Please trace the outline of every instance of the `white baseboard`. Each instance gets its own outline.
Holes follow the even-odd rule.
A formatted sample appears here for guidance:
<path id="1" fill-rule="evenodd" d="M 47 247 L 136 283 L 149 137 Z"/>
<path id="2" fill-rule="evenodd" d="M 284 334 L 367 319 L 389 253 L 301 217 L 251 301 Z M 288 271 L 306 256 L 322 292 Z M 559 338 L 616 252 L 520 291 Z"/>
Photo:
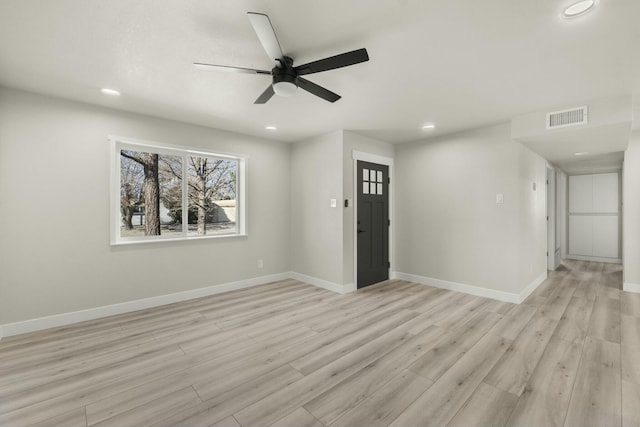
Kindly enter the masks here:
<path id="1" fill-rule="evenodd" d="M 623 284 L 623 291 L 638 293 L 640 293 L 640 284 L 625 282 Z"/>
<path id="2" fill-rule="evenodd" d="M 0 325 L 0 338 L 62 326 L 69 324 L 125 313 L 188 300 L 225 292 L 246 288 L 292 278 L 291 274 L 287 272 L 248 279 L 191 290 L 121 303 L 61 314 Z"/>
<path id="3" fill-rule="evenodd" d="M 521 292 L 517 294 L 508 292 L 491 289 L 483 287 L 421 276 L 399 272 L 393 272 L 392 275 L 393 278 L 411 282 L 464 293 L 487 298 L 519 304 L 525 300 L 547 277 L 546 271 L 532 282 Z"/>
<path id="4" fill-rule="evenodd" d="M 343 285 L 321 279 L 314 277 L 295 272 L 290 272 L 289 278 L 313 285 L 318 287 L 342 294 L 343 294 L 357 290 L 353 283 Z"/>
<path id="5" fill-rule="evenodd" d="M 622 259 L 618 258 L 595 257 L 591 256 L 585 256 L 579 255 L 567 254 L 565 258 L 571 260 L 590 261 L 607 263 L 620 264 L 622 263 Z"/>
<path id="6" fill-rule="evenodd" d="M 342 294 L 357 291 L 354 283 L 342 285 L 295 272 L 286 272 L 216 285 L 197 289 L 105 306 L 0 325 L 0 338 L 22 334 L 115 315 L 193 299 L 216 294 L 260 285 L 283 280 L 292 279 Z M 509 302 L 520 303 L 541 283 L 546 279 L 546 272 L 533 282 L 520 294 L 516 294 L 469 285 L 398 272 L 391 272 L 391 279 L 398 279 L 471 294 Z M 633 292 L 640 292 L 640 285 L 630 284 L 625 284 L 625 291 L 629 285 Z"/>
<path id="7" fill-rule="evenodd" d="M 548 271 L 546 270 L 542 273 L 535 279 L 522 291 L 520 293 L 518 297 L 518 304 L 522 303 L 532 292 L 546 280 L 548 275 Z"/>

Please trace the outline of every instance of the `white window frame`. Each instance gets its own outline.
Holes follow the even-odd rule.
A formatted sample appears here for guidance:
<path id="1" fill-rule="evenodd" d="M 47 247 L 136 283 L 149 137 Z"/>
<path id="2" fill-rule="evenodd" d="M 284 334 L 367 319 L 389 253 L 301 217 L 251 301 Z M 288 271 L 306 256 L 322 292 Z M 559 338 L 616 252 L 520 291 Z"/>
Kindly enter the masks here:
<path id="1" fill-rule="evenodd" d="M 110 193 L 110 245 L 122 245 L 193 240 L 241 237 L 247 236 L 247 171 L 248 155 L 242 155 L 209 151 L 181 146 L 117 136 L 109 136 L 111 162 Z M 120 153 L 122 149 L 147 152 L 183 157 L 183 178 L 186 174 L 187 156 L 199 156 L 233 160 L 238 162 L 236 193 L 236 229 L 232 232 L 199 236 L 188 235 L 188 221 L 183 221 L 182 234 L 178 236 L 158 236 L 120 237 L 121 222 L 120 203 L 120 180 L 121 164 Z M 182 178 L 182 218 L 188 218 L 188 181 Z"/>

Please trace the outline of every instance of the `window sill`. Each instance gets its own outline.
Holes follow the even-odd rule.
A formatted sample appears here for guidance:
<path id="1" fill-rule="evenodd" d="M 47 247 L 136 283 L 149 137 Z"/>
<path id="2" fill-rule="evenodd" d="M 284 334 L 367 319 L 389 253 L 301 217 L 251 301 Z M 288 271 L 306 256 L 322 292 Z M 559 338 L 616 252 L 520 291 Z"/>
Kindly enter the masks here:
<path id="1" fill-rule="evenodd" d="M 110 246 L 125 246 L 143 244 L 148 244 L 172 242 L 198 241 L 212 239 L 223 239 L 248 237 L 248 233 L 235 233 L 233 234 L 205 235 L 205 236 L 177 237 L 139 238 L 133 238 L 125 240 L 115 241 L 110 242 Z"/>

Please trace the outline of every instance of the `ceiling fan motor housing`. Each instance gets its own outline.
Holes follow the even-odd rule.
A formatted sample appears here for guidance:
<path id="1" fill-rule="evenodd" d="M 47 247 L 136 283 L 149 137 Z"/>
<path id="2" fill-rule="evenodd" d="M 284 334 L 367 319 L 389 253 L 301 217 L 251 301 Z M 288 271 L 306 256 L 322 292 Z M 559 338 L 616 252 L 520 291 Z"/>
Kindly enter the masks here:
<path id="1" fill-rule="evenodd" d="M 272 69 L 273 83 L 273 88 L 275 93 L 280 96 L 289 96 L 294 95 L 298 86 L 298 75 L 296 71 L 293 67 L 293 61 L 289 56 L 285 56 L 283 61 L 278 60 L 278 65 Z"/>

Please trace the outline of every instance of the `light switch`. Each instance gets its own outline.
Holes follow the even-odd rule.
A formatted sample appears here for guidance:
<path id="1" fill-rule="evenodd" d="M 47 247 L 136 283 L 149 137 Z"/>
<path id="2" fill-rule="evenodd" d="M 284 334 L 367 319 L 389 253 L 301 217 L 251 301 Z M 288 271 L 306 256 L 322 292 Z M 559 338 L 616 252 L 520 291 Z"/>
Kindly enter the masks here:
<path id="1" fill-rule="evenodd" d="M 332 208 L 336 208 L 337 206 L 337 199 L 330 199 L 330 205 Z"/>
<path id="2" fill-rule="evenodd" d="M 496 193 L 496 203 L 499 204 L 503 204 L 504 202 L 504 197 L 502 193 L 498 193 L 497 195 Z"/>

